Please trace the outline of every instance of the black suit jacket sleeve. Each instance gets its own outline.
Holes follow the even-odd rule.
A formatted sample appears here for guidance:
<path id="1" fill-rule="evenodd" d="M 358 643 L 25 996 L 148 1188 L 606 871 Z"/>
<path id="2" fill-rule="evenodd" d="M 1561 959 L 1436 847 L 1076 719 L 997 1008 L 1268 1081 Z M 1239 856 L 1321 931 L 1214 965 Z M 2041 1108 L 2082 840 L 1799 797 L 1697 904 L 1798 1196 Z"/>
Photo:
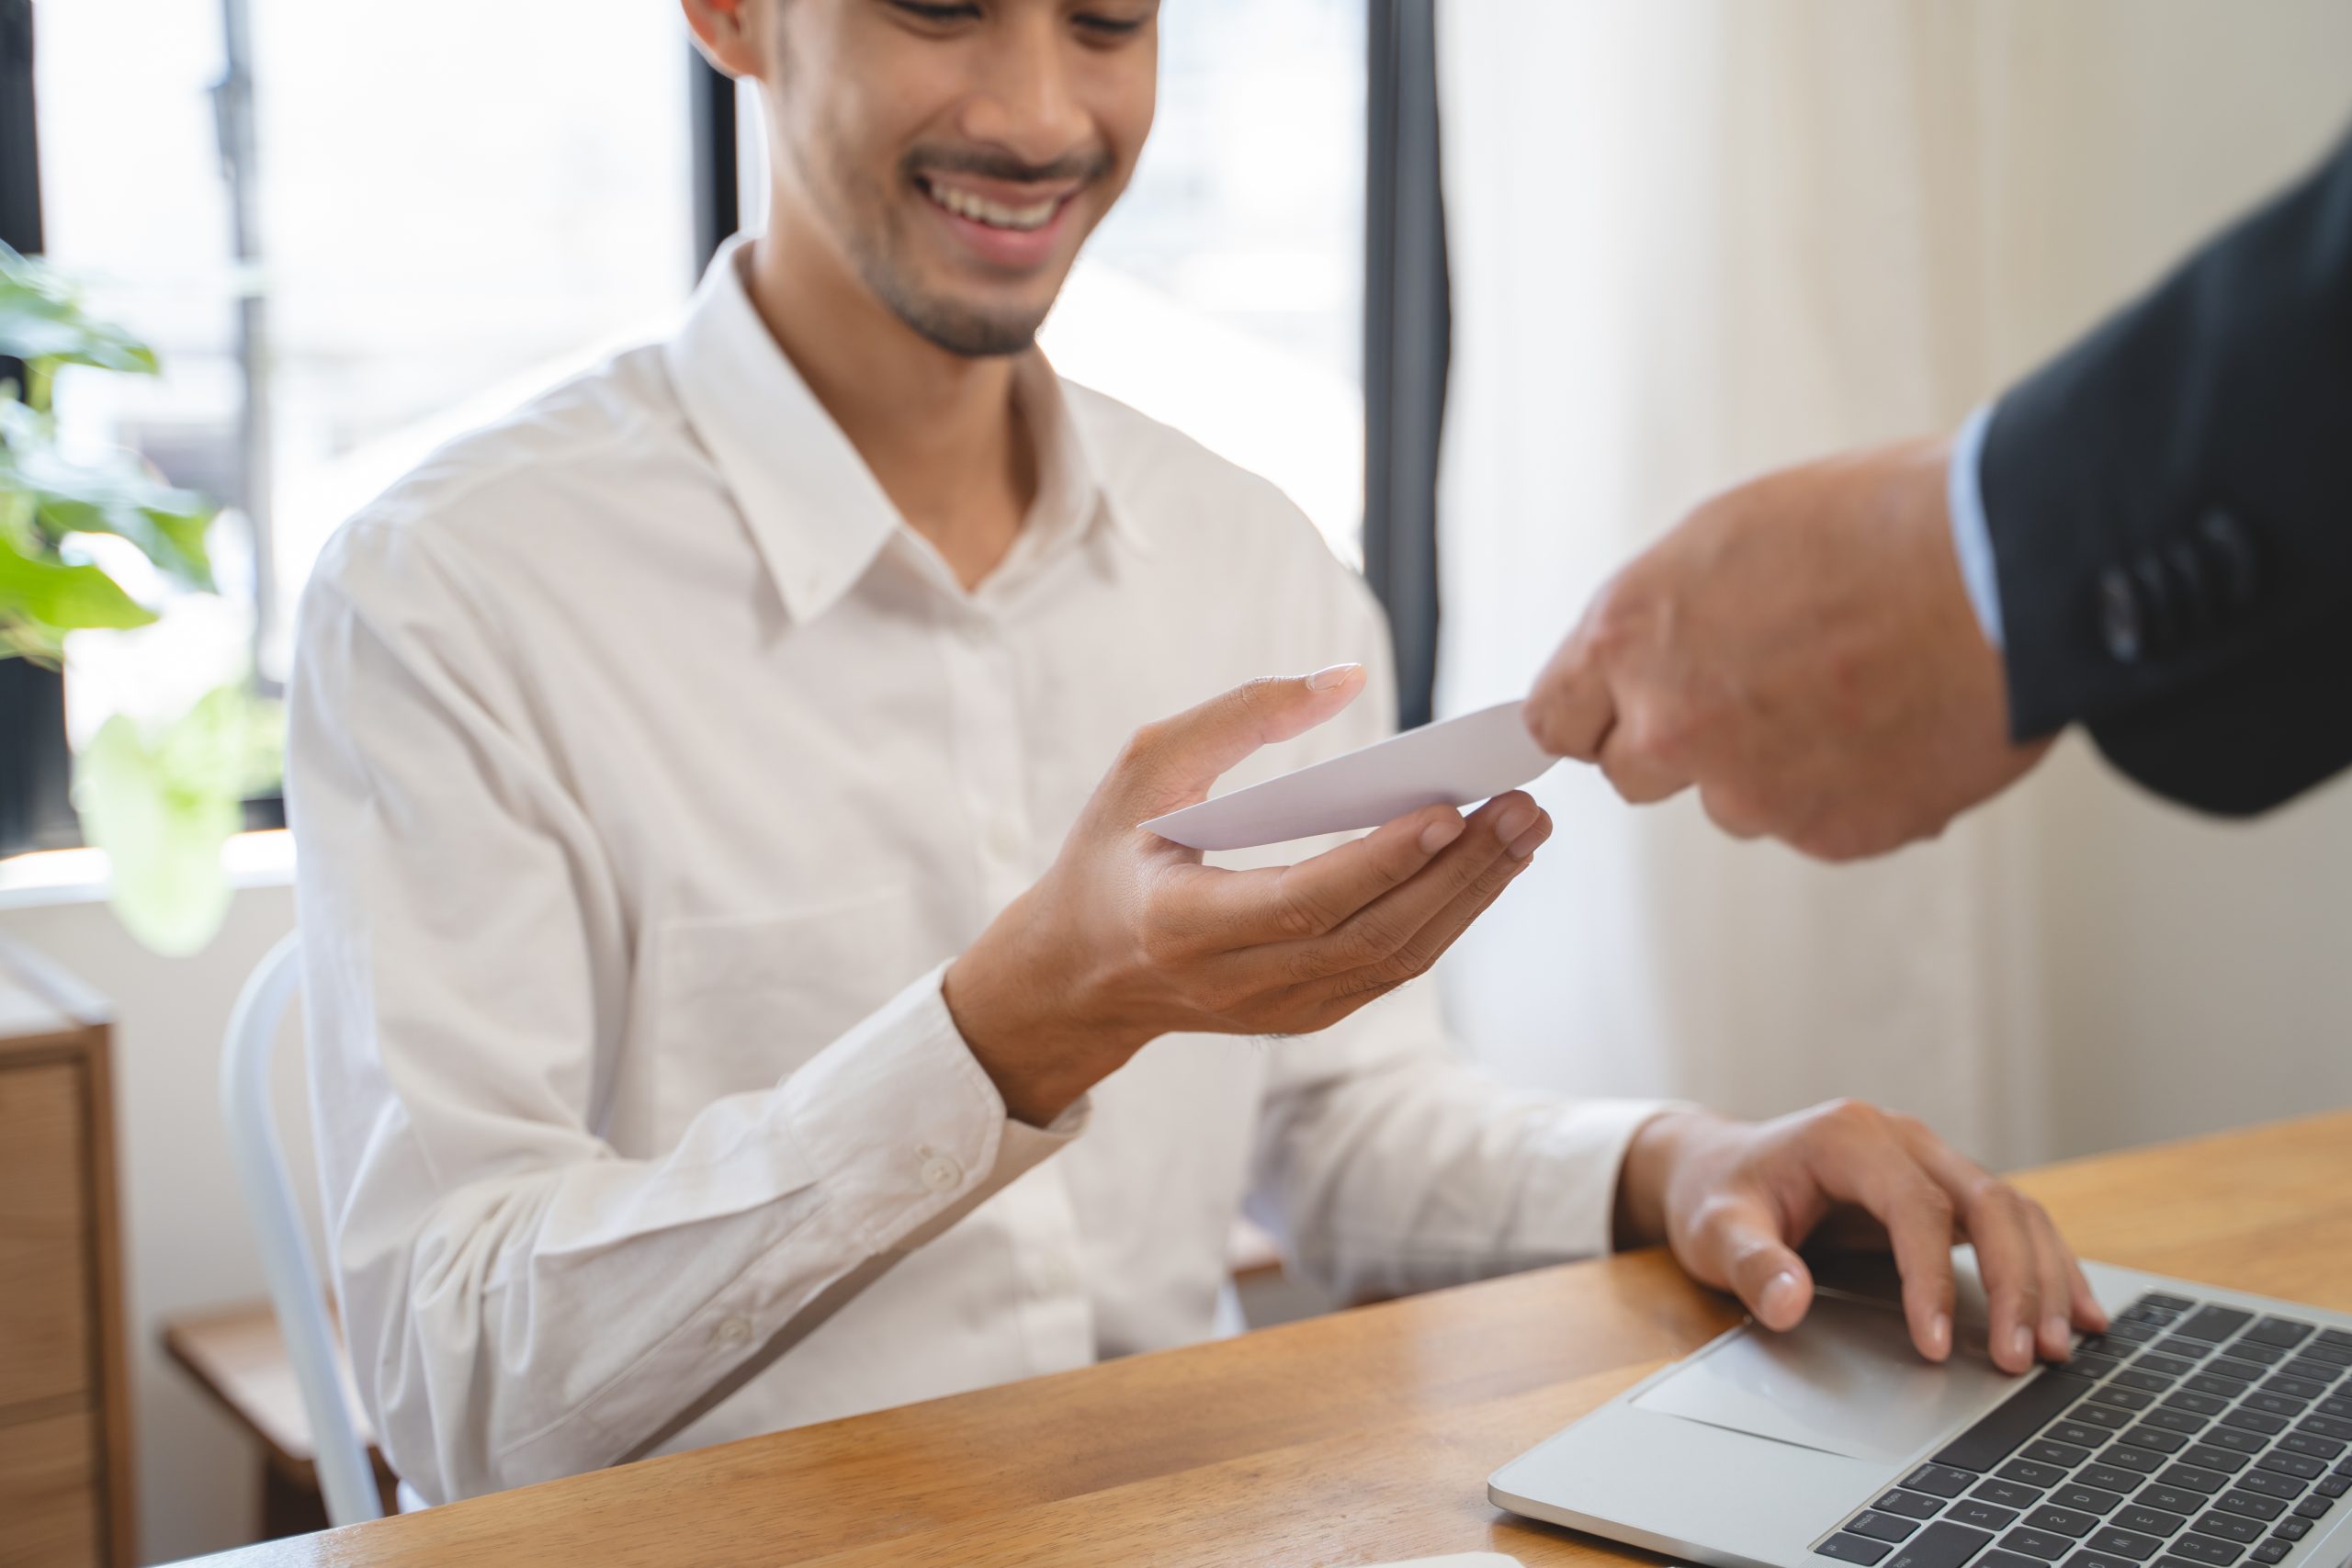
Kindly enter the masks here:
<path id="1" fill-rule="evenodd" d="M 2197 253 L 2159 286 L 2000 398 L 1985 438 L 1979 475 L 1997 571 L 2013 728 L 2020 740 L 2082 721 L 2119 768 L 2161 794 L 2208 810 L 2241 815 L 2270 807 L 2352 762 L 2352 141 L 2312 174 Z"/>

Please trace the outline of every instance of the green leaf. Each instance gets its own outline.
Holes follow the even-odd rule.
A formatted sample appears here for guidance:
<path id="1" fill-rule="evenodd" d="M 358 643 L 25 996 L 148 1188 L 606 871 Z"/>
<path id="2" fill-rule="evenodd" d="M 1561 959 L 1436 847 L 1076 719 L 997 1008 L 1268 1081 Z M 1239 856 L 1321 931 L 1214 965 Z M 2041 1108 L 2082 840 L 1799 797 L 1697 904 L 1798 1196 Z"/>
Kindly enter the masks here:
<path id="1" fill-rule="evenodd" d="M 215 688 L 173 723 L 149 731 L 120 714 L 109 719 L 77 757 L 73 797 L 89 840 L 106 850 L 112 866 L 114 911 L 138 941 L 168 956 L 200 951 L 217 931 L 228 906 L 228 886 L 221 869 L 221 846 L 242 825 L 242 799 L 278 778 L 283 739 L 282 709 L 238 683 Z"/>
<path id="2" fill-rule="evenodd" d="M 63 661 L 63 633 L 28 621 L 13 621 L 0 614 L 0 659 L 19 657 L 46 669 L 62 670 Z"/>
<path id="3" fill-rule="evenodd" d="M 0 545 L 11 546 L 19 555 L 39 555 L 48 551 L 47 542 L 34 528 L 36 511 L 32 497 L 0 484 Z"/>
<path id="4" fill-rule="evenodd" d="M 31 362 L 43 361 L 86 366 L 141 374 L 156 374 L 159 367 L 153 352 L 119 329 L 45 312 L 0 293 L 0 355 Z"/>
<path id="5" fill-rule="evenodd" d="M 22 620 L 52 633 L 92 628 L 125 629 L 152 624 L 157 617 L 130 597 L 96 566 L 28 558 L 5 541 L 0 541 L 0 620 Z"/>
<path id="6" fill-rule="evenodd" d="M 0 356 L 88 366 L 133 373 L 154 374 L 158 367 L 154 353 L 122 328 L 88 316 L 62 277 L 45 265 L 0 245 Z"/>
<path id="7" fill-rule="evenodd" d="M 220 863 L 222 847 L 242 821 L 234 797 L 179 787 L 160 753 L 128 717 L 119 715 L 107 720 L 76 759 L 74 798 L 88 839 L 107 852 L 112 873 L 112 907 L 134 938 L 166 956 L 185 956 L 202 950 L 218 930 L 229 904 L 229 887 Z"/>
<path id="8" fill-rule="evenodd" d="M 155 754 L 177 788 L 239 799 L 276 781 L 282 745 L 281 708 L 257 696 L 243 683 L 232 683 L 214 688 L 156 738 Z"/>
<path id="9" fill-rule="evenodd" d="M 214 586 L 205 537 L 216 511 L 205 498 L 152 479 L 127 453 L 93 464 L 72 463 L 55 449 L 49 419 L 19 403 L 0 400 L 0 493 L 29 496 L 38 520 L 52 539 L 74 532 L 113 534 L 128 539 L 162 570 L 185 586 L 209 592 Z"/>

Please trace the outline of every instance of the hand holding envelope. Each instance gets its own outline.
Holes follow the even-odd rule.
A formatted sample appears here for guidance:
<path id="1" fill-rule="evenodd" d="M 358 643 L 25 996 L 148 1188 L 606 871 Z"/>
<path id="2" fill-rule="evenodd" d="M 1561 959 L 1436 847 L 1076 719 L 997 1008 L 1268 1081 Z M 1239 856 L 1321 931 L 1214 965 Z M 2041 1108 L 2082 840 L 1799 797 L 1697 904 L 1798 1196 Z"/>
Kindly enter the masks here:
<path id="1" fill-rule="evenodd" d="M 1388 813 L 1373 832 L 1289 865 L 1235 871 L 1204 865 L 1199 850 L 1138 828 L 1199 804 L 1218 777 L 1257 750 L 1329 720 L 1363 690 L 1362 667 L 1348 664 L 1302 678 L 1254 682 L 1136 732 L 1110 768 L 1044 876 L 1009 906 L 946 971 L 942 992 L 955 1025 L 1015 1117 L 1043 1126 L 1151 1039 L 1170 1032 L 1314 1033 L 1425 971 L 1527 865 L 1550 823 L 1526 795 L 1505 792 L 1464 819 L 1429 739 L 1403 747 L 1404 761 L 1341 768 L 1345 822 L 1333 823 L 1319 784 L 1305 789 L 1319 802 L 1258 817 L 1254 832 L 1329 831 L 1394 798 L 1400 776 L 1408 794 L 1431 797 Z M 1474 784 L 1527 765 L 1505 755 Z M 1501 752 L 1498 724 L 1479 749 Z M 1214 836 L 1238 842 L 1231 824 Z"/>
<path id="2" fill-rule="evenodd" d="M 1984 1256 L 2004 1260 L 1989 1340 L 1994 1364 L 2012 1373 L 2069 1354 L 2072 1330 L 2103 1327 L 2105 1315 L 2047 1214 L 1993 1179 L 1917 1121 L 1844 1100 L 1766 1122 L 1747 1124 L 1697 1111 L 1671 1111 L 1646 1122 L 1626 1148 L 1611 1224 L 1622 1246 L 1665 1241 L 1695 1280 L 1736 1292 L 1761 1323 L 1785 1330 L 1807 1314 L 1815 1281 L 1797 1249 L 1814 1234 L 1886 1247 L 1901 1263 L 1902 1302 L 1910 1339 L 1932 1361 L 1952 1351 L 1951 1242 L 1957 1225 Z M 1430 813 L 1504 790 L 1474 816 L 1463 841 L 1476 841 L 1476 827 L 1554 761 L 1526 733 L 1519 703 L 1465 715 L 1141 823 L 1163 841 L 1225 850 L 1370 826 L 1399 811 Z M 1353 844 L 1371 844 L 1396 831 L 1393 821 Z"/>

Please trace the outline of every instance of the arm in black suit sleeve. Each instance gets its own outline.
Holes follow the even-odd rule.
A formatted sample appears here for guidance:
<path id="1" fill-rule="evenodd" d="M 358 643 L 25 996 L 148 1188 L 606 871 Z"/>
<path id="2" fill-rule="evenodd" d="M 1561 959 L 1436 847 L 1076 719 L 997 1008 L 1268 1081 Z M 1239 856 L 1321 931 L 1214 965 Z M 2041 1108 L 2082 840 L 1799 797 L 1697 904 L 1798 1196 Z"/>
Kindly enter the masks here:
<path id="1" fill-rule="evenodd" d="M 2118 767 L 2159 794 L 2206 809 L 2240 815 L 2270 807 L 2352 762 L 2352 141 L 2312 174 L 2194 254 L 2162 284 L 2001 397 L 1987 434 L 1980 474 L 2002 605 L 2012 724 L 2020 740 L 2082 721 Z"/>

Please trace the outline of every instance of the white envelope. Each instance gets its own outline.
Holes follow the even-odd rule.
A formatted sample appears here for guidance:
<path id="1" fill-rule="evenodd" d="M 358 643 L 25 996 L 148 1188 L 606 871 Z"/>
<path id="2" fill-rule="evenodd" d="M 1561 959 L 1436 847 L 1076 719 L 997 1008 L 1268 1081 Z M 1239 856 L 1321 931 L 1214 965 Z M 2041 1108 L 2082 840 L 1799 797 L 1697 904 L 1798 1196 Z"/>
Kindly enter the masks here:
<path id="1" fill-rule="evenodd" d="M 1520 702 L 1510 702 L 1408 731 L 1381 742 L 1147 821 L 1142 828 L 1189 847 L 1208 851 L 1237 850 L 1333 832 L 1369 829 L 1433 803 L 1464 807 L 1528 784 L 1558 760 L 1542 750 L 1525 730 Z"/>

